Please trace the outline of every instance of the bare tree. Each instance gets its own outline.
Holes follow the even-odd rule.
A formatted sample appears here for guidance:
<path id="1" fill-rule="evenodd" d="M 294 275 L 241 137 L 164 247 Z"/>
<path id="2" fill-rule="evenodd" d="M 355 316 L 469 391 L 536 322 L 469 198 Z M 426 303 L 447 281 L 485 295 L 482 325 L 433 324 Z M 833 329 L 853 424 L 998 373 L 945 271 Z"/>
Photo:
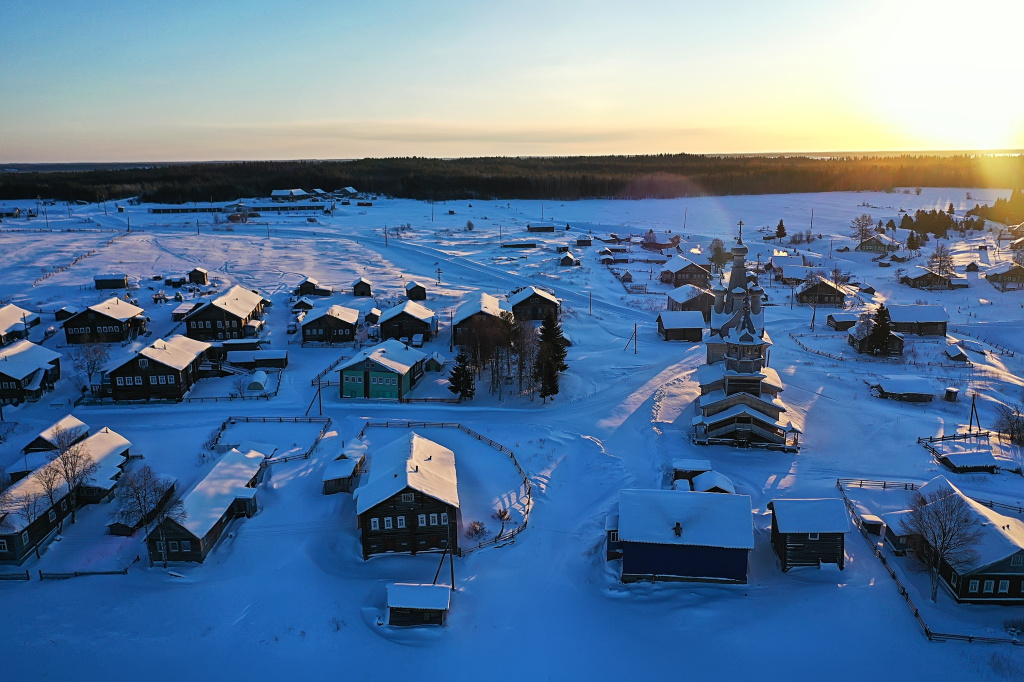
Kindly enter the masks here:
<path id="1" fill-rule="evenodd" d="M 997 414 L 994 426 L 996 430 L 1008 437 L 1013 444 L 1024 444 L 1024 404 L 1019 402 L 1008 404 L 1002 404 L 997 407 Z"/>
<path id="2" fill-rule="evenodd" d="M 858 243 L 862 242 L 871 237 L 875 234 L 874 229 L 874 222 L 872 218 L 869 214 L 864 213 L 851 221 L 852 236 Z"/>
<path id="3" fill-rule="evenodd" d="M 240 397 L 244 397 L 248 384 L 248 377 L 244 375 L 236 375 L 232 381 L 232 385 L 237 396 Z"/>
<path id="4" fill-rule="evenodd" d="M 173 486 L 173 482 L 157 477 L 147 464 L 137 470 L 126 473 L 118 482 L 118 491 L 119 507 L 112 515 L 113 520 L 133 528 L 143 527 L 148 538 L 150 527 L 150 521 L 158 514 L 158 508 Z M 181 508 L 180 518 L 183 519 L 183 506 L 179 500 L 173 505 Z M 172 516 L 179 517 L 177 511 L 172 511 Z"/>
<path id="5" fill-rule="evenodd" d="M 13 514 L 24 520 L 26 531 L 40 516 L 44 511 L 44 496 L 41 491 L 30 489 L 21 490 L 18 494 L 14 494 L 13 489 L 9 489 L 0 496 L 0 513 Z M 40 558 L 40 550 L 37 542 L 34 549 L 36 556 Z"/>
<path id="6" fill-rule="evenodd" d="M 958 492 L 949 488 L 934 491 L 926 495 L 916 494 L 910 512 L 902 522 L 902 529 L 904 533 L 920 536 L 926 545 L 916 555 L 929 571 L 931 584 L 930 599 L 936 602 L 941 569 L 944 564 L 957 571 L 973 563 L 978 556 L 974 548 L 982 537 L 980 522 L 967 502 Z"/>
<path id="7" fill-rule="evenodd" d="M 188 515 L 182 500 L 177 500 L 174 502 L 157 508 L 152 515 L 151 521 L 158 534 L 159 542 L 159 547 L 164 568 L 167 568 L 168 563 L 167 552 L 167 543 L 165 535 L 165 530 L 166 522 L 171 521 L 180 524 L 186 520 Z"/>
<path id="8" fill-rule="evenodd" d="M 952 273 L 954 268 L 953 257 L 948 245 L 944 244 L 937 244 L 934 252 L 928 258 L 928 265 L 939 274 L 944 275 Z"/>
<path id="9" fill-rule="evenodd" d="M 59 467 L 52 462 L 50 462 L 36 470 L 35 479 L 39 484 L 43 493 L 48 500 L 52 509 L 56 509 L 59 498 L 62 497 L 63 478 Z M 63 517 L 59 525 L 59 531 L 63 531 Z"/>
<path id="10" fill-rule="evenodd" d="M 109 352 L 106 346 L 101 343 L 96 342 L 78 345 L 68 355 L 74 370 L 80 374 L 85 374 L 85 379 L 81 386 L 86 386 L 93 374 L 101 369 L 109 360 Z"/>
<path id="11" fill-rule="evenodd" d="M 82 442 L 73 442 L 76 436 L 75 431 L 58 426 L 54 428 L 52 442 L 57 448 L 57 453 L 52 462 L 57 467 L 64 482 L 67 486 L 70 497 L 72 524 L 77 522 L 77 498 L 78 488 L 90 478 L 99 468 Z"/>

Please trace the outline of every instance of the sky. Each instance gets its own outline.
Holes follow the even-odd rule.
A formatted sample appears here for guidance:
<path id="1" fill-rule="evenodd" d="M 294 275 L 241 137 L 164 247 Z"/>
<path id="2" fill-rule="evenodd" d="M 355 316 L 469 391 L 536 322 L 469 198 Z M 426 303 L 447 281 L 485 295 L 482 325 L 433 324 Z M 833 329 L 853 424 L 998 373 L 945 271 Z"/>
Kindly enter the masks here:
<path id="1" fill-rule="evenodd" d="M 528 155 L 1024 149 L 1024 69 L 1017 32 L 1024 23 L 1024 3 L 1019 0 L 822 2 L 801 0 L 633 1 L 402 2 L 182 0 L 150 1 L 7 0 L 0 11 L 0 163 Z"/>

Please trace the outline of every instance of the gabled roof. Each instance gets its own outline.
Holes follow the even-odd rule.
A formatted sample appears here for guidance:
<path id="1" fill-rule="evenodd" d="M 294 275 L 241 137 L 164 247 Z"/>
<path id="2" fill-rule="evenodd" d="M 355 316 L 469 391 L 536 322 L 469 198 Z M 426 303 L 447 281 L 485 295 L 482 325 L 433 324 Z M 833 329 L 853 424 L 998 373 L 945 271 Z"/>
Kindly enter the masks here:
<path id="1" fill-rule="evenodd" d="M 705 324 L 703 313 L 699 311 L 661 311 L 656 319 L 660 319 L 665 330 L 673 329 L 703 329 Z"/>
<path id="2" fill-rule="evenodd" d="M 370 480 L 354 492 L 357 514 L 361 514 L 408 487 L 454 507 L 459 507 L 459 501 L 454 452 L 414 432 L 410 433 L 371 453 Z"/>
<path id="3" fill-rule="evenodd" d="M 706 271 L 710 276 L 710 265 L 704 265 L 697 263 L 686 257 L 681 255 L 675 255 L 664 266 L 663 271 L 668 271 L 674 273 L 678 272 L 690 266 L 696 266 Z"/>
<path id="4" fill-rule="evenodd" d="M 824 499 L 780 499 L 772 500 L 769 505 L 773 512 L 779 532 L 784 533 L 845 533 L 850 530 L 849 515 L 844 502 L 837 498 L 828 498 Z"/>
<path id="5" fill-rule="evenodd" d="M 692 484 L 693 491 L 700 492 L 707 492 L 717 488 L 725 491 L 734 495 L 736 491 L 733 481 L 723 474 L 714 470 L 710 470 L 693 477 Z"/>
<path id="6" fill-rule="evenodd" d="M 230 288 L 225 294 L 213 300 L 210 304 L 226 311 L 238 317 L 244 317 L 249 315 L 264 301 L 263 296 L 236 284 Z"/>
<path id="7" fill-rule="evenodd" d="M 434 312 L 415 301 L 406 300 L 402 303 L 389 309 L 381 314 L 379 320 L 380 324 L 404 312 L 419 320 L 426 322 L 430 322 L 434 317 Z"/>
<path id="8" fill-rule="evenodd" d="M 494 317 L 500 317 L 501 312 L 510 312 L 504 302 L 493 296 L 483 292 L 478 292 L 477 296 L 461 303 L 456 310 L 452 319 L 452 324 L 456 325 L 460 323 L 473 315 L 480 313 Z"/>
<path id="9" fill-rule="evenodd" d="M 24 380 L 36 371 L 50 369 L 52 361 L 61 359 L 61 354 L 33 343 L 27 340 L 20 340 L 10 345 L 0 348 L 0 373 L 17 380 Z"/>
<path id="10" fill-rule="evenodd" d="M 536 295 L 551 301 L 557 304 L 559 301 L 555 295 L 543 289 L 532 286 L 528 286 L 523 289 L 509 296 L 508 302 L 510 306 L 514 306 L 526 300 L 532 296 Z"/>
<path id="11" fill-rule="evenodd" d="M 1019 265 L 1013 262 L 1007 262 L 988 268 L 985 272 L 985 276 L 994 275 L 1002 275 L 1017 270 L 1024 270 L 1024 266 Z"/>
<path id="12" fill-rule="evenodd" d="M 445 585 L 427 584 L 391 583 L 387 585 L 387 604 L 389 608 L 400 608 L 422 610 L 449 610 L 450 604 L 451 587 Z"/>
<path id="13" fill-rule="evenodd" d="M 417 281 L 413 280 L 406 283 L 405 288 L 407 292 L 411 290 L 416 287 L 426 288 L 422 284 Z"/>
<path id="14" fill-rule="evenodd" d="M 333 305 L 328 308 L 313 310 L 306 315 L 303 322 L 303 326 L 308 324 L 323 317 L 331 317 L 355 326 L 358 320 L 359 311 L 339 305 Z"/>
<path id="15" fill-rule="evenodd" d="M 347 361 L 338 367 L 338 372 L 357 365 L 369 359 L 385 368 L 400 374 L 405 374 L 418 362 L 425 359 L 426 355 L 417 349 L 409 348 L 396 339 L 389 339 L 371 348 L 364 349 L 360 351 Z"/>
<path id="16" fill-rule="evenodd" d="M 165 340 L 161 339 L 156 340 L 149 346 L 141 350 L 139 354 L 154 361 L 177 370 L 183 370 L 210 348 L 211 344 L 186 337 L 182 335 L 175 335 Z"/>
<path id="17" fill-rule="evenodd" d="M 104 274 L 99 274 L 94 276 L 94 281 L 119 280 L 127 280 L 127 274 L 123 273 L 106 273 Z"/>
<path id="18" fill-rule="evenodd" d="M 915 375 L 892 375 L 879 378 L 878 384 L 885 393 L 898 394 L 933 394 L 934 390 L 931 382 L 927 379 L 923 377 Z"/>
<path id="19" fill-rule="evenodd" d="M 668 298 L 678 303 L 685 303 L 701 295 L 711 295 L 710 291 L 688 284 L 676 288 L 666 294 Z"/>
<path id="20" fill-rule="evenodd" d="M 143 309 L 116 297 L 113 297 L 101 303 L 93 305 L 88 307 L 89 310 L 99 313 L 116 320 L 123 322 L 140 315 L 144 313 Z"/>
<path id="21" fill-rule="evenodd" d="M 255 493 L 255 488 L 247 488 L 246 484 L 256 476 L 265 458 L 264 454 L 255 450 L 242 451 L 233 448 L 222 456 L 207 476 L 182 498 L 186 516 L 180 524 L 198 538 L 202 538 L 210 531 L 237 498 L 251 498 Z"/>
<path id="22" fill-rule="evenodd" d="M 861 245 L 868 242 L 875 241 L 886 246 L 890 246 L 897 247 L 901 244 L 896 240 L 884 234 L 876 233 L 861 241 Z"/>
<path id="23" fill-rule="evenodd" d="M 369 285 L 373 284 L 369 280 L 364 277 L 360 277 L 352 284 L 355 285 L 360 283 L 364 283 L 368 285 Z"/>
<path id="24" fill-rule="evenodd" d="M 78 434 L 83 432 L 88 434 L 89 428 L 84 422 L 69 414 L 59 420 L 49 427 L 40 432 L 37 437 L 56 447 L 54 440 L 55 434 L 58 429 L 62 429 L 66 433 L 74 432 Z"/>
<path id="25" fill-rule="evenodd" d="M 948 322 L 948 315 L 945 308 L 940 305 L 906 304 L 908 305 L 892 305 L 887 307 L 892 323 L 925 323 Z"/>
<path id="26" fill-rule="evenodd" d="M 30 326 L 35 322 L 39 321 L 39 315 L 23 309 L 12 304 L 0 307 L 0 336 L 8 334 L 14 331 L 24 331 L 26 327 L 26 323 Z"/>
<path id="27" fill-rule="evenodd" d="M 786 429 L 787 425 L 782 423 L 780 420 L 775 419 L 751 406 L 744 404 L 737 404 L 724 411 L 706 417 L 699 415 L 690 420 L 692 425 L 706 424 L 711 425 L 740 416 L 745 416 L 750 418 L 781 429 Z"/>
<path id="28" fill-rule="evenodd" d="M 943 275 L 933 269 L 920 265 L 915 265 L 908 270 L 904 276 L 911 279 L 916 279 L 927 276 L 934 276 L 943 279 L 948 279 L 949 275 Z"/>
<path id="29" fill-rule="evenodd" d="M 745 495 L 726 495 L 710 493 L 663 490 L 623 490 L 620 495 L 619 508 L 619 539 L 627 542 L 743 549 L 752 549 L 754 545 L 753 525 L 751 514 L 751 498 Z M 674 530 L 676 523 L 681 525 L 681 536 L 676 536 Z"/>

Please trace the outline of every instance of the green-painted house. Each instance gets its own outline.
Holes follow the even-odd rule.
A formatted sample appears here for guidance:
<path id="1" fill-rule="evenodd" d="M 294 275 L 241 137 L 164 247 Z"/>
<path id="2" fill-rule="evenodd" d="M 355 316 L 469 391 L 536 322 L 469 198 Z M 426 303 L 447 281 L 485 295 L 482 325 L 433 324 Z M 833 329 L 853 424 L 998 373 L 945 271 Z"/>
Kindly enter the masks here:
<path id="1" fill-rule="evenodd" d="M 389 339 L 378 345 L 361 351 L 339 368 L 341 384 L 341 398 L 399 399 L 404 398 L 424 373 L 426 354 L 409 347 L 397 340 Z"/>

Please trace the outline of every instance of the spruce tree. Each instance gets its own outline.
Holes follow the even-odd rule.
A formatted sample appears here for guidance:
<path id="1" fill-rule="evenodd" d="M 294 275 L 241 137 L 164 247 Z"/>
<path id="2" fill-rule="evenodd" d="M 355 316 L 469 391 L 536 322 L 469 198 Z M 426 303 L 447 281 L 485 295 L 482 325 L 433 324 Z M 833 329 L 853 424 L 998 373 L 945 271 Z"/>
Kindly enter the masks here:
<path id="1" fill-rule="evenodd" d="M 884 355 L 888 353 L 888 349 L 889 337 L 892 330 L 890 315 L 884 304 L 880 304 L 875 314 L 872 327 L 868 337 L 868 348 L 869 352 L 875 355 Z"/>
<path id="2" fill-rule="evenodd" d="M 776 231 L 776 238 L 781 239 L 785 237 L 787 233 L 782 219 L 780 219 Z"/>
<path id="3" fill-rule="evenodd" d="M 565 361 L 567 354 L 567 344 L 560 326 L 552 315 L 547 315 L 543 321 L 540 332 L 540 342 L 537 359 L 535 366 L 535 378 L 541 383 L 540 394 L 545 403 L 548 398 L 559 393 L 559 373 L 565 371 L 568 367 Z"/>
<path id="4" fill-rule="evenodd" d="M 459 397 L 460 401 L 474 398 L 475 388 L 475 378 L 473 369 L 469 364 L 469 358 L 465 351 L 460 349 L 460 351 L 456 358 L 456 363 L 451 372 L 448 379 L 449 383 L 448 389 Z"/>

